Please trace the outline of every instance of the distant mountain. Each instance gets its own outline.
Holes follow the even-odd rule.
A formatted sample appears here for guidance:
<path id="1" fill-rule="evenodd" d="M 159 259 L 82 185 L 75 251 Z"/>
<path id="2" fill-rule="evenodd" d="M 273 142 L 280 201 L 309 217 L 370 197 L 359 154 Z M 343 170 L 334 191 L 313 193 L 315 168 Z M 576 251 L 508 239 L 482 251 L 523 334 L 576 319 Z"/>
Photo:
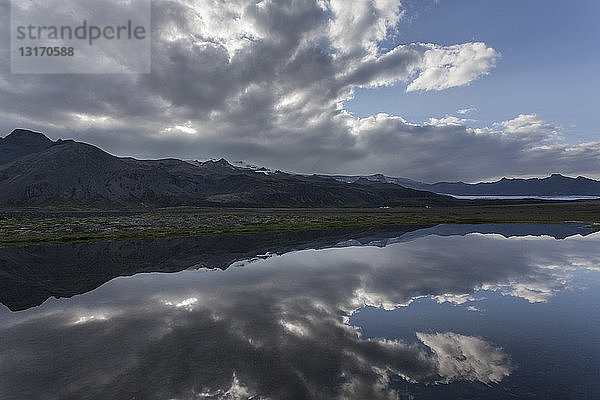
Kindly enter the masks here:
<path id="1" fill-rule="evenodd" d="M 600 195 L 600 182 L 580 176 L 576 178 L 567 177 L 559 174 L 554 174 L 545 178 L 515 179 L 510 179 L 504 178 L 495 182 L 471 184 L 461 183 L 463 182 L 449 183 L 443 182 L 421 187 L 426 190 L 428 189 L 434 192 L 459 195 L 520 195 L 543 196 L 589 196 Z"/>
<path id="2" fill-rule="evenodd" d="M 366 176 L 352 175 L 348 176 L 340 175 L 315 175 L 324 178 L 334 179 L 341 182 L 350 183 L 362 183 L 364 184 L 377 183 L 394 184 L 403 186 L 409 188 L 413 188 L 419 190 L 426 190 L 431 191 L 428 189 L 420 189 L 430 186 L 429 184 L 417 181 L 407 178 L 386 176 L 382 174 L 375 174 Z"/>
<path id="3" fill-rule="evenodd" d="M 488 195 L 521 196 L 600 196 L 600 181 L 582 177 L 573 178 L 555 174 L 545 178 L 513 179 L 502 178 L 500 181 L 471 184 L 460 182 L 442 182 L 431 184 L 416 181 L 406 178 L 400 178 L 388 177 L 381 174 L 364 176 L 330 176 L 330 178 L 343 182 L 363 184 L 382 183 L 390 183 L 413 189 L 429 191 L 440 194 L 463 195 L 481 196 Z"/>
<path id="4" fill-rule="evenodd" d="M 225 160 L 198 162 L 188 162 L 176 159 L 140 160 L 113 156 L 92 145 L 70 140 L 52 141 L 42 134 L 24 130 L 16 130 L 0 141 L 0 188 L 0 205 L 9 206 L 53 205 L 123 206 L 134 207 L 179 206 L 283 207 L 370 207 L 381 206 L 447 204 L 453 202 L 451 198 L 390 184 L 352 185 L 317 176 L 308 177 L 263 169 L 233 166 Z"/>

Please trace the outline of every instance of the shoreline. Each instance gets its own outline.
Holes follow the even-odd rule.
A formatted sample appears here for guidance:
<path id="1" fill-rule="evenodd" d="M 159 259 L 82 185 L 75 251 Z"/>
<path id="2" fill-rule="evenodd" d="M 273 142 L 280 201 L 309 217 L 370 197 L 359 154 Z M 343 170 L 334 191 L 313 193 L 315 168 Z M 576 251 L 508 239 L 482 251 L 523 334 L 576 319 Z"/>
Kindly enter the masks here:
<path id="1" fill-rule="evenodd" d="M 391 225 L 483 224 L 488 223 L 559 223 L 576 221 L 590 224 L 589 229 L 600 229 L 600 205 L 600 201 L 539 202 L 511 204 L 501 203 L 489 203 L 442 207 L 418 207 L 359 209 L 346 208 L 330 209 L 269 208 L 257 209 L 243 208 L 233 209 L 215 209 L 183 207 L 148 210 L 113 210 L 109 211 L 77 209 L 73 210 L 43 209 L 0 209 L 0 246 L 24 246 L 32 244 L 83 242 L 229 234 L 246 234 L 268 232 L 286 232 L 358 227 L 373 227 Z"/>

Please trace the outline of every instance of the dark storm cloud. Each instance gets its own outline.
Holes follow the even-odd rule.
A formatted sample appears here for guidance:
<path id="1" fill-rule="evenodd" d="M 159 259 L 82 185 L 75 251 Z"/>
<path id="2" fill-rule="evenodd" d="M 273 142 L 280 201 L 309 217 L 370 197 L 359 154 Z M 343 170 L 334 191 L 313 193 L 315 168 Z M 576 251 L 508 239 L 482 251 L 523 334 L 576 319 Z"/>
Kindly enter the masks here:
<path id="1" fill-rule="evenodd" d="M 475 132 L 461 124 L 448 126 L 411 125 L 392 115 L 360 119 L 344 111 L 342 102 L 351 98 L 355 88 L 408 83 L 408 90 L 439 90 L 464 85 L 489 73 L 500 54 L 483 43 L 468 43 L 444 47 L 433 44 L 404 44 L 384 52 L 377 44 L 393 35 L 395 25 L 404 23 L 400 2 L 388 0 L 348 2 L 334 1 L 235 1 L 227 2 L 164 0 L 152 1 L 152 74 L 144 75 L 19 75 L 8 74 L 8 0 L 0 3 L 4 28 L 1 57 L 0 88 L 0 129 L 7 133 L 16 126 L 41 130 L 53 138 L 70 137 L 91 142 L 119 155 L 192 158 L 217 157 L 246 160 L 276 168 L 301 172 L 360 173 L 379 172 L 428 180 L 457 179 L 469 180 L 503 175 L 538 174 L 553 172 L 599 174 L 599 144 L 563 145 L 546 124 L 536 124 L 525 137 L 506 124 Z M 103 6 L 114 7 L 110 1 Z"/>

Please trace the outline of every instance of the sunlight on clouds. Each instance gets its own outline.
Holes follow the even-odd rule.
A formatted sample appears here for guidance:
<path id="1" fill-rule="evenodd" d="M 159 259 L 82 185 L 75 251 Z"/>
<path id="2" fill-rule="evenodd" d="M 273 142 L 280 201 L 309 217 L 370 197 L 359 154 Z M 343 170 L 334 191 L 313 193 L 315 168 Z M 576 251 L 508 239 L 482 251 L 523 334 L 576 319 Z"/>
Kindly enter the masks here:
<path id="1" fill-rule="evenodd" d="M 351 7 L 346 0 L 331 0 L 328 4 L 333 16 L 329 23 L 329 33 L 333 47 L 341 54 L 350 54 L 358 52 L 372 54 L 377 53 L 377 42 L 382 40 L 386 37 L 389 30 L 394 28 L 404 14 L 399 1 L 391 0 L 363 0 L 353 1 Z"/>
<path id="2" fill-rule="evenodd" d="M 87 114 L 73 114 L 73 117 L 78 119 L 84 122 L 90 122 L 94 123 L 101 122 L 108 120 L 110 118 L 107 116 L 94 116 Z"/>
<path id="3" fill-rule="evenodd" d="M 305 327 L 299 324 L 294 323 L 287 321 L 283 320 L 279 322 L 287 331 L 297 336 L 307 336 L 309 332 Z"/>
<path id="4" fill-rule="evenodd" d="M 73 323 L 75 325 L 84 324 L 89 322 L 98 321 L 103 321 L 108 319 L 108 316 L 105 314 L 93 314 L 89 315 L 82 315 L 77 318 Z"/>
<path id="5" fill-rule="evenodd" d="M 230 59 L 239 51 L 246 47 L 253 39 L 260 39 L 261 33 L 258 27 L 254 24 L 252 19 L 245 16 L 246 2 L 238 1 L 217 2 L 211 1 L 181 0 L 179 4 L 185 8 L 185 13 L 180 14 L 185 19 L 185 23 L 173 23 L 165 34 L 162 29 L 160 33 L 166 40 L 173 41 L 191 39 L 195 45 L 219 45 L 226 49 Z M 261 2 L 256 6 L 261 9 Z"/>
<path id="6" fill-rule="evenodd" d="M 189 121 L 184 124 L 180 125 L 177 125 L 163 129 L 163 133 L 179 132 L 191 135 L 198 133 L 196 129 L 192 127 L 192 123 L 193 122 Z"/>
<path id="7" fill-rule="evenodd" d="M 463 125 L 468 122 L 473 120 L 461 118 L 458 118 L 454 116 L 448 116 L 439 119 L 435 118 L 430 118 L 430 119 L 426 124 L 426 125 L 437 126 L 459 126 Z"/>
<path id="8" fill-rule="evenodd" d="M 274 106 L 276 110 L 282 112 L 288 110 L 292 111 L 297 108 L 302 106 L 307 100 L 303 94 L 299 92 L 296 92 L 286 96 L 282 96 L 278 103 Z"/>
<path id="9" fill-rule="evenodd" d="M 198 303 L 198 298 L 192 297 L 194 298 L 188 298 L 178 302 L 171 301 L 167 300 L 163 301 L 163 304 L 167 306 L 171 306 L 177 308 L 182 308 L 187 310 L 188 311 L 192 311 L 197 303 Z"/>

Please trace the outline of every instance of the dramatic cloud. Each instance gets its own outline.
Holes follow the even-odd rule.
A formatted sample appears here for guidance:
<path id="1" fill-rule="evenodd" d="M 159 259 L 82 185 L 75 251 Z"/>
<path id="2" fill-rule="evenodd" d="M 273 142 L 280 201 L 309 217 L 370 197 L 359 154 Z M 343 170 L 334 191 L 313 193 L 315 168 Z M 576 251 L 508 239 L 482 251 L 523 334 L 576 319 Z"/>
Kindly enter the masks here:
<path id="1" fill-rule="evenodd" d="M 9 75 L 7 48 L 0 51 L 0 129 L 7 133 L 16 126 L 43 130 L 53 138 L 70 137 L 94 143 L 115 154 L 145 157 L 209 158 L 223 156 L 231 160 L 241 159 L 275 168 L 300 172 L 363 173 L 377 172 L 426 180 L 459 179 L 471 180 L 506 175 L 527 175 L 554 172 L 595 175 L 600 173 L 600 143 L 565 145 L 556 134 L 558 127 L 518 120 L 476 130 L 464 126 L 468 121 L 450 115 L 423 125 L 410 124 L 398 116 L 382 114 L 360 119 L 344 110 L 343 103 L 353 97 L 355 89 L 395 85 L 399 91 L 436 91 L 466 85 L 490 73 L 500 57 L 500 52 L 479 41 L 445 46 L 432 43 L 407 43 L 384 47 L 397 40 L 396 28 L 405 22 L 406 12 L 399 1 L 387 0 L 345 2 L 333 0 L 295 1 L 264 0 L 260 2 L 241 0 L 223 2 L 180 0 L 157 0 L 152 2 L 152 74 L 144 75 Z M 9 26 L 8 0 L 0 3 L 2 26 Z M 112 1 L 105 1 L 104 8 L 115 7 Z M 1 46 L 9 46 L 7 36 Z"/>

